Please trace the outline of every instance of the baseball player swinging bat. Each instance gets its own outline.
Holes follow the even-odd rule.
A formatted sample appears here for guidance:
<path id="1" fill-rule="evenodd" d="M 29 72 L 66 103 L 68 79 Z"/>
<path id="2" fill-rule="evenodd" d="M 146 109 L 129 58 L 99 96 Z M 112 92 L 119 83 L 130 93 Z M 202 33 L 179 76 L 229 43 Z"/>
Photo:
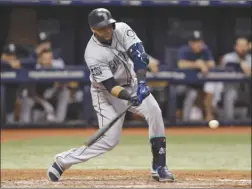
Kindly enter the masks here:
<path id="1" fill-rule="evenodd" d="M 114 124 L 117 120 L 121 118 L 121 116 L 125 114 L 132 106 L 132 104 L 131 104 L 125 109 L 127 110 L 125 110 L 112 120 L 109 124 L 102 128 L 101 128 L 97 131 L 85 142 L 83 143 L 88 147 L 90 146 L 94 143 L 108 131 Z"/>
<path id="2" fill-rule="evenodd" d="M 161 111 L 157 102 L 150 92 L 146 82 L 146 71 L 149 63 L 149 59 L 142 42 L 131 28 L 125 22 L 116 22 L 109 11 L 103 8 L 92 10 L 88 17 L 89 26 L 93 33 L 89 41 L 85 50 L 85 62 L 89 68 L 90 74 L 92 103 L 97 115 L 100 130 L 99 130 L 85 142 L 86 145 L 56 154 L 53 163 L 49 167 L 47 173 L 48 179 L 54 182 L 58 181 L 63 172 L 68 169 L 73 165 L 88 161 L 89 159 L 94 158 L 111 150 L 119 143 L 121 132 L 123 126 L 126 110 L 138 114 L 144 117 L 149 127 L 149 136 L 152 154 L 151 173 L 152 178 L 160 182 L 174 182 L 174 176 L 168 169 L 166 163 L 166 144 L 165 129 Z"/>

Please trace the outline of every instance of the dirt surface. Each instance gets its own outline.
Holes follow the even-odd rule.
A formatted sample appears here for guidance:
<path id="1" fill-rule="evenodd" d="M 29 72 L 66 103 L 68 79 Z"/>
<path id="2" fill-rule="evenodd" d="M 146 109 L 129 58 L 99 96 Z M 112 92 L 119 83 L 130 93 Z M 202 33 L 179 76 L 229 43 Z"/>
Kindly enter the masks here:
<path id="1" fill-rule="evenodd" d="M 96 188 L 117 188 L 121 187 L 126 188 L 130 187 L 143 188 L 157 187 L 158 188 L 177 188 L 216 187 L 242 187 L 251 188 L 251 173 L 247 172 L 214 171 L 174 171 L 176 178 L 176 183 L 159 183 L 151 179 L 149 171 L 145 171 L 105 170 L 96 170 L 92 171 L 84 170 L 69 170 L 64 173 L 59 182 L 53 183 L 47 180 L 46 174 L 46 170 L 3 170 L 1 174 L 2 176 L 1 187 L 8 188 L 31 188 L 40 187 L 38 188 L 59 187 L 83 188 L 87 187 Z"/>
<path id="2" fill-rule="evenodd" d="M 78 188 L 83 188 L 87 187 L 92 188 L 116 188 L 120 187 L 127 188 L 149 188 L 153 187 L 166 188 L 190 188 L 216 187 L 214 188 L 242 187 L 251 188 L 251 172 L 247 171 L 242 172 L 234 171 L 173 171 L 176 176 L 176 183 L 159 183 L 151 179 L 149 170 L 91 170 L 69 170 L 64 173 L 60 181 L 56 183 L 48 182 L 46 175 L 46 170 L 31 169 L 31 170 L 6 170 L 1 170 L 1 188 L 46 188 L 50 187 L 59 188 L 65 187 Z M 74 136 L 79 135 L 84 136 L 88 136 L 96 130 L 86 129 L 52 129 L 48 130 L 44 129 L 15 130 L 1 130 L 1 142 L 5 142 L 13 140 L 23 140 L 46 136 Z M 167 129 L 166 131 L 167 135 L 177 135 L 200 134 L 234 134 L 251 133 L 251 127 L 232 127 L 230 128 L 219 128 L 214 130 L 207 128 L 192 128 L 184 129 L 186 128 Z M 148 135 L 148 129 L 123 129 L 123 135 Z"/>

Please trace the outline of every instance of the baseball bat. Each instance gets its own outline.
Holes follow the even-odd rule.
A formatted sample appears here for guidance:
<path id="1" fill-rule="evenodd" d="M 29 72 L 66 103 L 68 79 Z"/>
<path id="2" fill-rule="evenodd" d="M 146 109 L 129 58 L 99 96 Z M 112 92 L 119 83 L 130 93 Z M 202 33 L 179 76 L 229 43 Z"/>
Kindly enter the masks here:
<path id="1" fill-rule="evenodd" d="M 94 143 L 108 131 L 120 117 L 128 111 L 132 106 L 132 104 L 130 104 L 123 112 L 117 115 L 117 117 L 116 117 L 107 125 L 106 126 L 99 129 L 90 137 L 89 138 L 86 142 L 83 143 L 88 147 L 92 145 Z"/>

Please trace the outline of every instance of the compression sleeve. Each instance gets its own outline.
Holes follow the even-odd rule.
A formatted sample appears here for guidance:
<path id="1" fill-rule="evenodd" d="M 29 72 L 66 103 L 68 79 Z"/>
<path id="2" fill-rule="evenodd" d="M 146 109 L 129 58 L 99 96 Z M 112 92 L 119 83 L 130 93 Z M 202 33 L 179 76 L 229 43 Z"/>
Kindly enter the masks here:
<path id="1" fill-rule="evenodd" d="M 131 95 L 129 94 L 127 90 L 126 90 L 122 87 L 118 85 L 117 84 L 114 78 L 115 77 L 112 77 L 106 80 L 102 81 L 102 83 L 107 90 L 114 96 L 121 99 L 125 100 L 129 100 L 131 99 Z"/>

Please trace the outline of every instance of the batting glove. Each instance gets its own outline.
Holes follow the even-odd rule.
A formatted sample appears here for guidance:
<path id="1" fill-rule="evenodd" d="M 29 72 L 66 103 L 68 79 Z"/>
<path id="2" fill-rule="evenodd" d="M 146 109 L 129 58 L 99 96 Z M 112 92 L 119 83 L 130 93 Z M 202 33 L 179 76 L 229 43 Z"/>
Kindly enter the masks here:
<path id="1" fill-rule="evenodd" d="M 138 83 L 137 96 L 141 102 L 142 104 L 142 102 L 146 97 L 150 95 L 150 90 L 148 86 L 147 86 L 145 81 L 141 81 Z"/>
<path id="2" fill-rule="evenodd" d="M 143 102 L 139 100 L 141 99 L 138 98 L 138 96 L 132 96 L 130 100 L 130 102 L 132 105 L 133 106 L 138 106 Z"/>

